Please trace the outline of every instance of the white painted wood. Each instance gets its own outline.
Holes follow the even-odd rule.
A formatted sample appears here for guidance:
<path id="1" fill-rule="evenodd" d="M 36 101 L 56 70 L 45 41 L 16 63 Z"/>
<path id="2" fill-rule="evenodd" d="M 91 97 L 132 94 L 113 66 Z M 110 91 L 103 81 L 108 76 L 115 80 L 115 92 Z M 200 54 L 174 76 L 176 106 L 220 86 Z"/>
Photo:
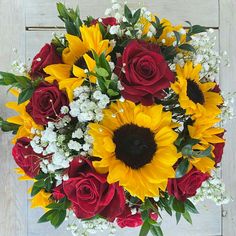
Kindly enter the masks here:
<path id="1" fill-rule="evenodd" d="M 19 55 L 32 58 L 35 54 L 46 42 L 50 42 L 51 36 L 51 32 L 43 27 L 62 26 L 61 22 L 56 20 L 55 0 L 45 1 L 47 0 L 0 0 L 0 42 L 2 46 L 0 54 L 0 70 L 8 70 L 13 57 L 11 50 L 14 47 L 19 49 Z M 0 181 L 1 185 L 0 192 L 1 199 L 0 204 L 0 236 L 40 236 L 44 235 L 57 236 L 68 236 L 71 234 L 63 228 L 56 231 L 49 225 L 36 223 L 42 212 L 38 210 L 29 209 L 27 214 L 27 205 L 26 184 L 17 181 L 17 176 L 13 173 L 14 164 L 10 153 L 11 149 L 10 137 L 0 133 L 1 162 L 0 169 Z M 221 225 L 220 208 L 211 203 L 207 202 L 207 208 L 202 205 L 200 207 L 200 215 L 196 215 L 193 219 L 193 227 L 183 222 L 175 227 L 174 218 L 165 217 L 163 228 L 166 236 L 190 235 L 197 236 L 232 236 L 236 235 L 236 206 L 235 202 L 225 206 L 226 215 L 223 219 L 223 229 L 221 234 Z M 145 4 L 151 9 L 156 9 L 158 14 L 172 20 L 176 23 L 189 20 L 195 23 L 213 27 L 218 27 L 218 23 L 219 19 L 218 14 L 219 9 L 217 0 L 209 0 L 205 1 L 201 0 L 160 0 L 156 1 L 152 0 L 144 0 Z M 235 29 L 236 17 L 234 13 L 236 9 L 236 0 L 220 0 L 220 34 L 221 50 L 227 50 L 230 56 L 232 66 L 236 63 Z M 236 178 L 234 174 L 236 166 L 236 160 L 234 143 L 235 137 L 236 120 L 232 120 L 228 125 L 228 130 L 227 134 L 228 142 L 223 163 L 223 175 L 226 185 L 232 197 L 236 198 Z M 104 11 L 110 5 L 110 0 L 97 1 L 93 0 L 88 1 L 82 0 L 66 0 L 69 6 L 75 6 L 79 1 L 83 17 L 88 14 L 96 16 L 102 16 Z M 221 84 L 224 90 L 231 91 L 236 91 L 235 75 L 236 73 L 235 65 L 230 68 L 222 68 L 221 73 Z M 5 92 L 1 92 L 0 96 L 0 115 L 6 117 L 10 114 L 3 106 L 6 100 Z M 138 230 L 127 230 L 117 232 L 118 236 L 138 235 Z M 43 31 L 36 31 L 26 32 L 26 39 L 24 28 L 27 27 L 41 27 Z M 26 10 L 26 25 L 24 21 L 24 9 Z M 135 0 L 132 0 L 130 5 L 137 4 Z M 25 52 L 25 41 L 26 43 L 26 55 Z M 26 7 L 23 6 L 25 1 Z"/>
<path id="2" fill-rule="evenodd" d="M 1 152 L 0 171 L 0 221 L 0 236 L 27 236 L 27 203 L 26 199 L 27 191 L 27 184 L 17 180 L 18 176 L 15 174 L 14 169 L 16 166 L 11 155 L 11 150 L 12 146 L 11 141 L 11 136 L 4 134 L 0 130 L 0 148 Z M 25 24 L 24 5 L 24 1 L 20 0 L 0 0 L 0 43 L 1 47 L 0 54 L 0 70 L 9 70 L 11 63 L 14 59 L 12 51 L 13 48 L 18 48 L 22 59 L 24 62 L 25 50 L 25 34 L 24 30 Z M 0 97 L 0 116 L 5 118 L 13 114 L 5 108 L 4 104 L 12 98 L 10 96 L 6 96 L 6 89 L 1 88 Z"/>
<path id="3" fill-rule="evenodd" d="M 194 24 L 199 24 L 211 27 L 218 27 L 218 0 L 167 0 L 144 0 L 140 1 L 134 0 L 128 0 L 129 6 L 134 7 L 140 6 L 138 5 L 145 6 L 149 9 L 154 13 L 156 13 L 162 17 L 166 17 L 175 23 L 181 23 L 187 20 L 191 21 Z M 40 0 L 34 1 L 30 0 L 26 0 L 26 27 L 48 27 L 63 26 L 63 24 L 60 20 L 56 18 L 57 14 L 56 8 L 56 4 L 59 0 L 49 0 L 51 1 Z M 105 9 L 111 7 L 111 0 L 63 0 L 68 6 L 72 6 L 79 5 L 80 7 L 81 16 L 85 17 L 89 15 L 93 15 L 95 17 L 99 17 L 104 16 Z M 138 4 L 139 1 L 143 4 Z"/>
<path id="4" fill-rule="evenodd" d="M 235 58 L 236 50 L 235 38 L 236 36 L 236 17 L 235 13 L 236 9 L 236 0 L 220 0 L 220 29 L 221 51 L 227 50 L 230 60 L 231 67 L 228 68 L 223 66 L 221 68 L 221 86 L 225 92 L 236 92 L 236 66 L 236 56 Z M 223 215 L 226 217 L 223 217 L 223 229 L 222 234 L 225 236 L 232 236 L 236 235 L 236 176 L 235 177 L 236 163 L 235 141 L 236 137 L 236 118 L 235 120 L 230 121 L 226 127 L 227 131 L 226 135 L 227 141 L 223 162 L 223 168 L 222 170 L 224 182 L 226 183 L 226 188 L 234 200 L 235 201 L 223 207 Z M 234 107 L 236 113 L 236 104 Z"/>

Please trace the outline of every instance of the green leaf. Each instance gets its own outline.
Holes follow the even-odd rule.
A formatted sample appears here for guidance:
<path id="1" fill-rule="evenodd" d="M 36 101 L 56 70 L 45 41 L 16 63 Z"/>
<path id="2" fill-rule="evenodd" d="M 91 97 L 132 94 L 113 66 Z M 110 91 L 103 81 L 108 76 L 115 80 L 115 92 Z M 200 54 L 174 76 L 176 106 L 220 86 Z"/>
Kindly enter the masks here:
<path id="1" fill-rule="evenodd" d="M 126 18 L 129 22 L 132 20 L 132 13 L 128 6 L 126 4 L 124 7 L 124 14 Z"/>
<path id="2" fill-rule="evenodd" d="M 173 31 L 175 35 L 177 43 L 176 45 L 179 45 L 179 43 L 181 39 L 180 33 L 176 31 Z"/>
<path id="3" fill-rule="evenodd" d="M 190 215 L 188 211 L 184 211 L 186 212 L 182 213 L 183 216 L 186 220 L 188 222 L 191 224 L 192 224 L 192 220 Z"/>
<path id="4" fill-rule="evenodd" d="M 0 117 L 0 127 L 3 132 L 11 132 L 16 133 L 18 130 L 20 126 L 16 124 L 10 123 L 4 120 Z"/>
<path id="5" fill-rule="evenodd" d="M 192 45 L 188 44 L 183 44 L 179 46 L 179 49 L 186 50 L 184 51 L 189 51 L 195 53 L 196 53 L 196 51 L 194 47 Z"/>
<path id="6" fill-rule="evenodd" d="M 64 4 L 59 2 L 58 4 L 57 2 L 57 10 L 59 14 L 61 17 L 66 18 L 68 14 L 68 13 Z"/>
<path id="7" fill-rule="evenodd" d="M 104 79 L 100 77 L 97 78 L 97 79 L 99 86 L 101 89 L 102 93 L 106 93 L 107 90 Z"/>
<path id="8" fill-rule="evenodd" d="M 139 236 L 147 236 L 149 232 L 151 227 L 147 219 L 146 222 L 145 220 L 142 226 L 140 231 Z"/>
<path id="9" fill-rule="evenodd" d="M 104 78 L 108 77 L 109 75 L 108 71 L 106 69 L 99 67 L 95 67 L 95 70 L 98 75 Z"/>
<path id="10" fill-rule="evenodd" d="M 156 26 L 160 25 L 160 20 L 156 15 L 155 18 L 155 23 L 158 25 Z"/>
<path id="11" fill-rule="evenodd" d="M 176 213 L 176 223 L 178 224 L 181 218 L 181 213 L 177 212 Z"/>
<path id="12" fill-rule="evenodd" d="M 193 149 L 193 145 L 189 144 L 188 144 L 184 146 L 181 151 L 183 156 L 192 156 L 193 151 L 192 147 Z"/>
<path id="13" fill-rule="evenodd" d="M 0 71 L 0 75 L 1 85 L 10 85 L 16 82 L 15 77 L 15 75 L 10 73 Z"/>
<path id="14" fill-rule="evenodd" d="M 190 27 L 191 29 L 192 25 L 190 21 L 185 21 Z"/>
<path id="15" fill-rule="evenodd" d="M 53 214 L 54 210 L 51 210 L 47 212 L 38 220 L 38 223 L 44 223 L 50 221 L 50 219 L 49 219 L 52 214 Z"/>
<path id="16" fill-rule="evenodd" d="M 152 226 L 151 225 L 150 230 L 153 236 L 163 236 L 163 233 L 160 226 Z"/>
<path id="17" fill-rule="evenodd" d="M 67 9 L 64 4 L 60 3 L 57 4 L 57 9 L 59 14 L 59 18 L 65 23 L 65 25 L 67 33 L 78 36 L 80 36 L 80 27 L 82 24 L 82 20 L 81 22 L 80 15 L 78 7 L 76 10 L 71 9 Z"/>
<path id="18" fill-rule="evenodd" d="M 143 220 L 144 221 L 148 221 L 149 219 L 149 214 L 145 206 L 144 205 L 144 209 L 146 209 L 141 212 L 141 216 Z"/>
<path id="19" fill-rule="evenodd" d="M 199 214 L 198 210 L 196 208 L 192 202 L 188 199 L 184 202 L 185 206 L 185 209 L 192 213 L 197 214 Z"/>
<path id="20" fill-rule="evenodd" d="M 131 21 L 131 22 L 134 26 L 138 21 L 140 17 L 141 13 L 141 9 L 138 9 L 134 14 Z"/>
<path id="21" fill-rule="evenodd" d="M 100 56 L 99 60 L 100 62 L 100 67 L 104 68 L 105 69 L 106 69 L 110 76 L 111 74 L 111 69 L 109 64 L 107 60 L 106 61 L 106 56 L 103 52 Z"/>
<path id="22" fill-rule="evenodd" d="M 55 228 L 57 228 L 62 224 L 65 219 L 66 215 L 66 210 L 62 210 L 58 211 L 55 211 L 52 216 L 51 223 Z"/>
<path id="23" fill-rule="evenodd" d="M 172 210 L 169 203 L 168 199 L 162 198 L 160 198 L 158 204 L 159 202 L 159 206 L 160 204 L 162 208 L 163 207 L 170 216 L 172 216 Z"/>
<path id="24" fill-rule="evenodd" d="M 113 89 L 109 89 L 108 88 L 107 93 L 109 96 L 110 97 L 115 97 L 119 95 L 119 92 L 112 90 Z"/>
<path id="25" fill-rule="evenodd" d="M 27 88 L 31 86 L 32 84 L 31 79 L 30 81 L 27 77 L 21 76 L 15 76 L 16 81 L 18 82 L 21 88 Z"/>
<path id="26" fill-rule="evenodd" d="M 191 36 L 197 34 L 204 32 L 206 32 L 206 27 L 199 25 L 193 25 L 191 29 L 191 33 L 190 34 Z"/>
<path id="27" fill-rule="evenodd" d="M 35 89 L 36 88 L 31 87 L 29 88 L 27 88 L 23 90 L 22 91 L 19 96 L 18 99 L 18 104 L 22 104 L 23 103 L 31 98 Z"/>
<path id="28" fill-rule="evenodd" d="M 212 148 L 210 145 L 206 150 L 202 151 L 193 151 L 192 153 L 192 157 L 193 155 L 196 159 L 197 158 L 212 157 L 211 152 L 212 152 Z"/>
<path id="29" fill-rule="evenodd" d="M 180 213 L 184 213 L 185 211 L 185 207 L 184 203 L 180 201 L 175 198 L 173 200 L 172 206 L 175 211 Z"/>
<path id="30" fill-rule="evenodd" d="M 42 189 L 44 188 L 44 180 L 40 180 L 36 182 L 33 184 L 33 186 L 31 192 L 31 197 L 32 197 L 39 193 L 41 190 Z"/>
<path id="31" fill-rule="evenodd" d="M 147 210 L 152 209 L 152 211 L 156 212 L 157 214 L 158 212 L 157 206 L 156 208 L 151 201 L 149 201 L 151 200 L 147 198 L 145 202 L 145 207 Z"/>
<path id="32" fill-rule="evenodd" d="M 189 162 L 187 158 L 184 158 L 180 163 L 177 168 L 176 171 L 176 178 L 180 178 L 184 176 L 185 175 L 187 171 L 189 166 Z"/>

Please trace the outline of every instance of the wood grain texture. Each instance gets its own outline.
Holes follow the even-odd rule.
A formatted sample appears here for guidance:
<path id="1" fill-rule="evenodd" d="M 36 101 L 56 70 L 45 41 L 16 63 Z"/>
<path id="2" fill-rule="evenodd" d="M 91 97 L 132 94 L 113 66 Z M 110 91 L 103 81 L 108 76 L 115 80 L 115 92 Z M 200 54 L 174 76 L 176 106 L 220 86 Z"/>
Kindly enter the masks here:
<path id="1" fill-rule="evenodd" d="M 236 32 L 236 17 L 235 13 L 236 9 L 236 0 L 220 0 L 220 39 L 221 51 L 227 50 L 230 60 L 231 67 L 227 68 L 227 67 L 222 66 L 221 71 L 221 86 L 223 91 L 230 92 L 236 92 L 236 55 L 236 46 L 235 42 Z M 236 120 L 234 119 L 228 123 L 226 128 L 227 130 L 226 137 L 227 141 L 224 156 L 222 168 L 223 178 L 226 185 L 227 190 L 234 200 L 234 201 L 227 205 L 223 206 L 223 215 L 226 217 L 223 217 L 223 229 L 222 234 L 225 236 L 232 236 L 236 235 L 236 202 L 235 204 L 236 196 L 236 178 L 235 174 L 236 166 L 236 154 L 235 150 L 236 128 Z M 236 113 L 236 105 L 234 109 Z"/>
<path id="2" fill-rule="evenodd" d="M 0 177 L 0 186 L 1 184 L 0 193 L 1 198 L 0 205 L 0 236 L 27 236 L 27 184 L 17 180 L 17 176 L 14 170 L 16 166 L 11 155 L 11 149 L 12 147 L 10 135 L 3 134 L 0 130 L 0 148 L 1 152 Z M 21 55 L 21 60 L 24 61 L 25 51 L 25 34 L 24 29 L 25 23 L 24 0 L 0 0 L 0 43 L 1 47 L 0 56 L 0 70 L 9 70 L 14 57 L 12 51 L 13 48 L 18 48 L 19 55 Z M 7 117 L 11 115 L 10 111 L 7 110 L 4 105 L 7 100 L 12 98 L 10 96 L 6 96 L 7 90 L 1 88 L 0 99 L 0 116 Z"/>
<path id="3" fill-rule="evenodd" d="M 57 13 L 55 8 L 56 0 L 0 0 L 0 43 L 5 46 L 1 48 L 0 57 L 0 70 L 9 70 L 9 66 L 13 60 L 12 48 L 18 48 L 19 54 L 23 58 L 32 58 L 45 43 L 50 42 L 52 36 L 52 32 L 43 27 L 62 26 L 62 24 L 56 17 Z M 71 234 L 65 230 L 65 226 L 56 231 L 48 224 L 37 224 L 37 220 L 44 213 L 40 210 L 28 209 L 27 197 L 27 187 L 25 183 L 17 181 L 17 177 L 13 170 L 15 166 L 11 156 L 11 147 L 10 136 L 0 133 L 1 162 L 0 169 L 0 182 L 3 187 L 0 190 L 1 197 L 0 206 L 0 236 L 70 236 Z M 236 46 L 234 42 L 236 29 L 236 17 L 234 13 L 236 9 L 236 0 L 220 0 L 220 19 L 219 16 L 219 6 L 217 0 L 167 0 L 144 0 L 142 5 L 146 5 L 151 9 L 157 9 L 160 15 L 168 18 L 176 23 L 186 20 L 191 20 L 193 23 L 205 25 L 209 27 L 218 27 L 220 21 L 220 38 L 221 50 L 227 50 L 230 56 L 232 65 L 236 64 L 235 52 L 236 54 Z M 221 236 L 236 236 L 236 206 L 235 202 L 225 206 L 223 208 L 227 214 L 223 219 L 223 227 L 221 230 L 221 209 L 212 203 L 207 202 L 200 205 L 200 214 L 193 217 L 193 227 L 182 221 L 179 226 L 175 226 L 175 219 L 165 216 L 163 227 L 166 236 Z M 228 125 L 227 137 L 228 141 L 225 152 L 225 159 L 223 163 L 223 175 L 226 186 L 232 197 L 236 198 L 236 181 L 235 172 L 236 166 L 235 162 L 236 158 L 234 141 L 235 139 L 236 123 L 234 119 Z M 83 16 L 87 15 L 102 16 L 106 8 L 110 6 L 110 0 L 94 1 L 96 0 L 67 0 L 63 1 L 70 6 L 75 6 L 79 3 L 81 10 Z M 225 91 L 236 91 L 236 81 L 234 77 L 236 70 L 235 66 L 229 68 L 221 67 L 221 85 Z M 3 105 L 6 101 L 6 92 L 1 89 L 0 98 L 0 116 L 7 117 L 11 114 Z M 138 229 L 134 230 L 127 229 L 116 233 L 120 236 L 138 235 Z M 42 27 L 40 31 L 25 31 L 25 27 Z M 129 0 L 131 6 L 137 5 L 137 1 L 133 0 Z"/>
<path id="4" fill-rule="evenodd" d="M 144 0 L 140 1 L 134 0 L 129 0 L 128 5 L 134 8 L 141 5 L 146 7 L 152 11 L 153 13 L 157 13 L 161 17 L 165 17 L 169 19 L 175 23 L 182 23 L 187 20 L 191 21 L 194 24 L 199 24 L 204 25 L 210 27 L 218 27 L 218 0 L 167 0 Z M 63 26 L 62 22 L 56 18 L 57 14 L 56 7 L 55 7 L 58 0 L 49 0 L 51 1 L 40 0 L 34 1 L 30 0 L 26 0 L 26 27 L 50 27 Z M 104 15 L 105 9 L 111 7 L 111 0 L 66 0 L 64 1 L 69 7 L 78 5 L 80 6 L 81 16 L 85 17 L 89 15 L 93 15 L 95 17 L 99 17 Z M 138 4 L 139 1 L 142 4 Z"/>

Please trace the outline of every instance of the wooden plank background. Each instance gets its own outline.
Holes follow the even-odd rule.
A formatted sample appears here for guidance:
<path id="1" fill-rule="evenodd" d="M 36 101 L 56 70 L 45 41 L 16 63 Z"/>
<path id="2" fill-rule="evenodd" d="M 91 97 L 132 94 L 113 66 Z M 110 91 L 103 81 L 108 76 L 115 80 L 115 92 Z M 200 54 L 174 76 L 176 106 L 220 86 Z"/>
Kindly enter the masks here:
<path id="1" fill-rule="evenodd" d="M 0 70 L 9 70 L 11 62 L 15 59 L 11 48 L 17 48 L 22 60 L 26 60 L 33 57 L 43 44 L 50 41 L 52 32 L 61 32 L 62 23 L 56 17 L 56 0 L 0 0 L 0 45 L 2 46 L 0 52 Z M 55 236 L 70 235 L 70 233 L 65 231 L 64 227 L 56 231 L 47 224 L 43 225 L 36 223 L 38 218 L 43 213 L 39 210 L 31 210 L 29 207 L 27 192 L 27 184 L 17 181 L 17 177 L 12 170 L 16 167 L 11 156 L 11 147 L 10 136 L 0 133 L 1 162 L 0 169 L 0 182 L 4 187 L 0 188 L 1 199 L 0 204 L 0 236 Z M 129 5 L 133 7 L 140 5 L 144 5 L 162 17 L 168 18 L 175 23 L 182 23 L 186 20 L 190 21 L 194 24 L 200 24 L 217 29 L 219 28 L 219 33 L 220 51 L 227 50 L 229 54 L 232 65 L 236 63 L 235 55 L 236 51 L 235 39 L 236 35 L 236 15 L 235 17 L 236 4 L 236 0 L 157 0 L 141 0 L 139 5 L 136 0 L 129 0 Z M 166 216 L 163 227 L 166 236 L 187 236 L 191 235 L 196 236 L 236 236 L 236 208 L 235 201 L 221 208 L 216 206 L 210 202 L 199 205 L 201 214 L 194 217 L 192 227 L 183 221 L 179 226 L 175 227 L 175 219 Z M 235 140 L 236 120 L 229 121 L 227 136 L 228 138 L 223 165 L 223 175 L 226 186 L 232 197 L 236 198 L 236 177 L 234 174 L 236 169 L 235 158 L 236 158 L 234 140 Z M 79 4 L 82 16 L 91 15 L 96 16 L 102 16 L 105 9 L 110 6 L 110 0 L 89 0 L 65 0 L 64 2 L 69 6 L 75 6 Z M 222 67 L 220 77 L 221 85 L 225 91 L 236 91 L 236 80 L 234 75 L 236 74 L 236 68 L 233 66 L 230 68 Z M 1 89 L 0 98 L 0 116 L 6 117 L 11 114 L 4 107 L 5 102 L 10 99 L 6 97 L 5 91 Z M 118 232 L 117 235 L 137 235 L 138 230 L 128 230 Z M 223 211 L 224 217 L 221 217 Z"/>

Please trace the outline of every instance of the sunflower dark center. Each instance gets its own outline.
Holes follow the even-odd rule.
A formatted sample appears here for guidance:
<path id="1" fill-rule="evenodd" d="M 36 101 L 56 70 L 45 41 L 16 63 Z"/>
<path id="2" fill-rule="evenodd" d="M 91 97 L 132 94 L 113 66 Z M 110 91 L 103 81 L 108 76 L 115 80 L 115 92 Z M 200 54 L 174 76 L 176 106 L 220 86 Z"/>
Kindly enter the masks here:
<path id="1" fill-rule="evenodd" d="M 85 60 L 83 56 L 82 56 L 73 64 L 81 68 L 82 69 L 87 69 L 87 65 Z M 92 59 L 93 57 L 92 51 L 89 51 L 85 54 L 88 54 Z"/>
<path id="2" fill-rule="evenodd" d="M 188 79 L 187 82 L 187 95 L 191 101 L 192 100 L 194 103 L 198 103 L 202 105 L 204 104 L 205 100 L 203 93 L 200 88 L 198 84 L 192 80 Z"/>
<path id="3" fill-rule="evenodd" d="M 133 169 L 138 169 L 147 164 L 151 162 L 155 153 L 157 149 L 157 145 L 154 139 L 154 134 L 147 128 L 140 127 L 136 125 L 132 124 L 128 124 L 121 127 L 114 132 L 113 140 L 116 145 L 115 154 L 116 152 L 116 158 L 120 160 Z"/>

